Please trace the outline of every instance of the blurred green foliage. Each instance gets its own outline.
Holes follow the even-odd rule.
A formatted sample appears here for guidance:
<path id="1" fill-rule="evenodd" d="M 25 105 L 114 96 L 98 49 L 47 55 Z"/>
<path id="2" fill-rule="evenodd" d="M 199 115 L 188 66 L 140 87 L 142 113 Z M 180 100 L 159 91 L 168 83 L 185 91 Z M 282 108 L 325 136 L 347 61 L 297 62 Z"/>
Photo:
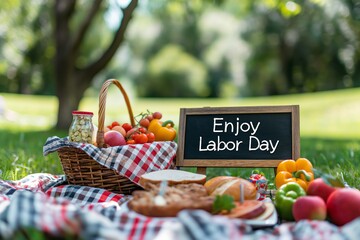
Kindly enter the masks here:
<path id="1" fill-rule="evenodd" d="M 106 78 L 116 78 L 133 83 L 138 95 L 144 97 L 229 97 L 271 95 L 302 92 L 310 92 L 360 86 L 360 4 L 355 0 L 271 0 L 243 1 L 229 0 L 209 1 L 195 0 L 191 1 L 181 0 L 160 1 L 140 1 L 133 19 L 126 34 L 126 40 L 109 66 L 92 82 L 96 90 Z M 53 36 L 54 20 L 53 1 L 32 1 L 0 1 L 0 19 L 2 23 L 0 30 L 0 92 L 10 92 L 40 94 L 54 94 L 56 88 L 54 79 L 53 58 L 55 53 Z M 114 29 L 120 18 L 121 12 L 114 7 L 121 2 L 114 0 L 106 0 L 102 6 L 101 15 L 97 15 L 92 25 L 86 41 L 81 48 L 82 58 L 77 60 L 78 67 L 85 65 L 99 54 L 99 49 L 107 44 Z M 88 1 L 78 1 L 76 8 L 77 18 L 70 24 L 75 28 L 84 14 Z"/>

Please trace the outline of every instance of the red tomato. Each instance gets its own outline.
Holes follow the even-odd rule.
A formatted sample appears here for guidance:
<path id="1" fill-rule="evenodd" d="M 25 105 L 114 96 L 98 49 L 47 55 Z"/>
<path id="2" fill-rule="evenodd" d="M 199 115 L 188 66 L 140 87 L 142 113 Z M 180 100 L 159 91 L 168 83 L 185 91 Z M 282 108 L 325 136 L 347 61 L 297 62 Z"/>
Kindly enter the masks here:
<path id="1" fill-rule="evenodd" d="M 158 112 L 154 112 L 153 114 L 153 118 L 157 119 L 161 119 L 162 117 L 162 113 Z"/>
<path id="2" fill-rule="evenodd" d="M 139 122 L 140 126 L 147 128 L 148 127 L 150 123 L 149 119 L 145 118 L 141 119 Z"/>
<path id="3" fill-rule="evenodd" d="M 147 119 L 148 119 L 150 123 L 153 119 L 153 115 L 147 115 L 146 118 Z"/>
<path id="4" fill-rule="evenodd" d="M 125 130 L 127 132 L 132 129 L 132 128 L 131 124 L 127 123 L 123 123 L 122 126 Z"/>
<path id="5" fill-rule="evenodd" d="M 137 130 L 141 133 L 146 133 L 147 131 L 147 129 L 145 128 L 140 128 Z"/>
<path id="6" fill-rule="evenodd" d="M 151 143 L 155 141 L 155 137 L 154 133 L 150 132 L 149 132 L 146 134 L 148 138 L 148 142 Z"/>
<path id="7" fill-rule="evenodd" d="M 135 140 L 131 139 L 129 140 L 127 140 L 127 144 L 136 144 Z"/>
<path id="8" fill-rule="evenodd" d="M 140 135 L 139 132 L 135 132 L 130 136 L 131 138 L 132 139 L 136 141 L 137 137 Z"/>
<path id="9" fill-rule="evenodd" d="M 143 144 L 148 142 L 148 138 L 146 134 L 142 133 L 141 133 L 137 135 L 135 139 L 134 137 L 135 142 L 139 144 Z"/>
<path id="10" fill-rule="evenodd" d="M 116 121 L 112 122 L 111 126 L 112 128 L 116 126 L 120 126 L 120 123 Z"/>

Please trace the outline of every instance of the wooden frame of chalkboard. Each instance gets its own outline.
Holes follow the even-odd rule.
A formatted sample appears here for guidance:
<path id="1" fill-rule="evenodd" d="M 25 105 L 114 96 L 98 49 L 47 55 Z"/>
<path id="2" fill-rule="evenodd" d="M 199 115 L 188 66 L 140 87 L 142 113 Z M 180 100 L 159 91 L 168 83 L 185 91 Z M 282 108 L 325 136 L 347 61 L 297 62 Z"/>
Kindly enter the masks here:
<path id="1" fill-rule="evenodd" d="M 180 167 L 197 167 L 199 172 L 205 172 L 207 167 L 253 167 L 276 168 L 281 161 L 287 159 L 296 159 L 300 156 L 299 113 L 299 105 L 288 105 L 284 106 L 260 106 L 238 107 L 226 107 L 180 108 L 180 114 L 177 157 L 176 158 L 176 165 Z"/>

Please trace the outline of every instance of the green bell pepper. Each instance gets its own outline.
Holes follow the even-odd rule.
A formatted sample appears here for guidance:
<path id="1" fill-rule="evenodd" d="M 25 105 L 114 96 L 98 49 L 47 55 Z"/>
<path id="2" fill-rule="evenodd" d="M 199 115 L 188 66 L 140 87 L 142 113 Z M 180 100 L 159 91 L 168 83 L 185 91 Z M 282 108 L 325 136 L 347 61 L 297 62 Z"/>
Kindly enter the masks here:
<path id="1" fill-rule="evenodd" d="M 292 212 L 292 207 L 297 198 L 301 196 L 305 196 L 306 194 L 305 190 L 297 183 L 295 182 L 290 182 L 281 186 L 277 191 L 275 197 L 275 205 L 280 217 L 282 220 L 293 221 L 294 219 Z"/>

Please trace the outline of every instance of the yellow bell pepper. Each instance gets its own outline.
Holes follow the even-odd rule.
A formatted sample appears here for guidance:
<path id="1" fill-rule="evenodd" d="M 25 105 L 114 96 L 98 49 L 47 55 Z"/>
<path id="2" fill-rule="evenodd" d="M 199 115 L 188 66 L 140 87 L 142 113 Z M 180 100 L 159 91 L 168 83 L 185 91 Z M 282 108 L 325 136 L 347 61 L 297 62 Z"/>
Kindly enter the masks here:
<path id="1" fill-rule="evenodd" d="M 174 123 L 170 120 L 166 121 L 162 123 L 159 119 L 153 119 L 150 123 L 148 129 L 150 132 L 154 133 L 155 137 L 155 141 L 172 141 L 175 139 L 176 135 L 176 130 L 172 127 L 174 127 Z"/>
<path id="2" fill-rule="evenodd" d="M 291 159 L 282 161 L 277 167 L 277 173 L 275 178 L 275 182 L 276 186 L 278 189 L 283 185 L 289 182 L 294 182 L 298 183 L 306 192 L 308 184 L 314 179 L 313 168 L 312 164 L 311 163 L 308 159 L 304 158 L 300 158 L 296 160 L 297 161 Z"/>

